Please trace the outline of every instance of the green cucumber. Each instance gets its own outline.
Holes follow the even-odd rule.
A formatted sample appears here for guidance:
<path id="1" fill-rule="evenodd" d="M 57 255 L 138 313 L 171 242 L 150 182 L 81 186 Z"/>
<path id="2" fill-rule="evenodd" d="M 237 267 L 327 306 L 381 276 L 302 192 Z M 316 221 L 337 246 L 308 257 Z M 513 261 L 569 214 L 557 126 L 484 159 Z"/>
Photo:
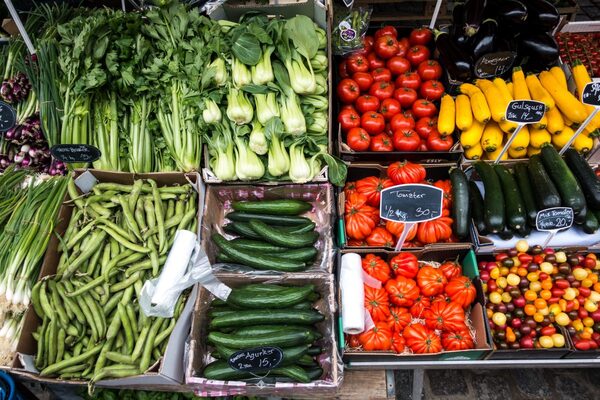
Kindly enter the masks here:
<path id="1" fill-rule="evenodd" d="M 307 310 L 312 309 L 312 302 L 308 301 L 305 301 L 298 303 L 291 307 L 289 308 L 292 309 L 303 310 Z"/>
<path id="2" fill-rule="evenodd" d="M 240 287 L 246 290 L 250 291 L 250 290 L 258 292 L 278 292 L 276 291 L 286 290 L 294 286 L 287 286 L 279 285 L 268 283 L 258 283 L 254 284 L 248 284 L 244 286 Z"/>
<path id="3" fill-rule="evenodd" d="M 221 310 L 222 309 L 211 309 L 210 311 L 209 309 L 208 316 L 211 318 L 215 318 L 220 316 L 229 315 L 238 311 L 240 310 L 225 309 Z"/>
<path id="4" fill-rule="evenodd" d="M 525 208 L 517 183 L 514 177 L 506 167 L 497 163 L 493 168 L 498 176 L 502 187 L 504 200 L 505 200 L 505 216 L 507 224 L 512 230 L 518 230 L 527 224 Z"/>
<path id="5" fill-rule="evenodd" d="M 283 358 L 280 365 L 287 365 L 295 363 L 299 359 L 303 356 L 307 354 L 308 349 L 311 345 L 300 345 L 292 347 L 282 348 Z M 238 350 L 218 345 L 214 347 L 217 349 L 217 353 L 223 358 L 228 360 Z"/>
<path id="6" fill-rule="evenodd" d="M 588 211 L 586 215 L 585 221 L 583 224 L 583 231 L 588 234 L 592 234 L 596 232 L 598 229 L 600 225 L 598 220 L 592 211 Z"/>
<path id="7" fill-rule="evenodd" d="M 231 327 L 241 327 L 254 325 L 275 324 L 288 324 L 311 325 L 324 320 L 324 316 L 315 310 L 286 310 L 277 309 L 273 310 L 243 310 L 231 315 L 227 315 L 215 318 L 210 322 L 211 329 L 215 329 Z"/>
<path id="8" fill-rule="evenodd" d="M 226 218 L 232 221 L 239 222 L 250 222 L 252 219 L 261 221 L 267 224 L 279 226 L 285 226 L 304 225 L 314 222 L 310 219 L 305 217 L 291 216 L 280 215 L 258 214 L 246 213 L 234 211 L 227 214 Z"/>
<path id="9" fill-rule="evenodd" d="M 316 340 L 320 339 L 323 336 L 321 334 L 314 330 L 305 326 L 297 325 L 256 325 L 244 327 L 235 330 L 234 334 L 241 336 L 246 336 L 251 337 L 255 335 L 265 335 L 283 331 L 290 332 L 310 330 Z"/>
<path id="10" fill-rule="evenodd" d="M 298 359 L 297 364 L 305 368 L 314 367 L 318 367 L 319 364 L 309 355 L 305 354 Z"/>
<path id="11" fill-rule="evenodd" d="M 206 366 L 203 372 L 205 378 L 213 380 L 238 380 L 257 379 L 256 374 L 251 372 L 237 370 L 230 367 L 227 361 L 221 360 L 217 360 Z M 286 367 L 276 368 L 269 370 L 269 376 L 283 376 L 302 383 L 306 383 L 310 382 L 310 378 L 307 372 L 299 366 L 288 366 Z"/>
<path id="12" fill-rule="evenodd" d="M 485 192 L 484 197 L 484 219 L 487 229 L 493 233 L 501 232 L 505 226 L 505 206 L 503 194 L 499 179 L 492 166 L 482 161 L 477 161 L 474 166 L 484 185 Z"/>
<path id="13" fill-rule="evenodd" d="M 468 180 L 464 172 L 458 168 L 456 168 L 450 171 L 450 178 L 452 186 L 452 207 L 453 229 L 454 234 L 460 239 L 468 237 L 469 233 L 470 213 Z"/>
<path id="14" fill-rule="evenodd" d="M 306 370 L 306 372 L 310 381 L 313 381 L 319 379 L 323 374 L 323 369 L 319 367 L 314 367 L 316 368 L 310 368 Z"/>
<path id="15" fill-rule="evenodd" d="M 314 285 L 307 285 L 302 287 L 295 287 L 275 292 L 264 293 L 258 296 L 254 292 L 245 290 L 242 288 L 239 289 L 233 288 L 227 299 L 227 303 L 232 304 L 237 307 L 254 309 L 275 308 L 287 308 L 304 301 L 314 290 Z"/>
<path id="16" fill-rule="evenodd" d="M 218 253 L 216 257 L 216 261 L 219 263 L 237 263 L 231 258 L 222 253 Z"/>
<path id="17" fill-rule="evenodd" d="M 584 194 L 587 204 L 592 208 L 596 209 L 600 208 L 600 179 L 585 159 L 575 149 L 570 148 L 565 151 L 565 161 L 577 180 Z"/>
<path id="18" fill-rule="evenodd" d="M 555 184 L 561 197 L 564 206 L 572 208 L 575 214 L 579 214 L 583 210 L 586 205 L 585 197 L 574 175 L 565 162 L 552 145 L 542 147 L 541 154 L 542 161 L 548 173 Z"/>
<path id="19" fill-rule="evenodd" d="M 224 231 L 229 234 L 241 236 L 250 239 L 261 239 L 260 235 L 253 231 L 248 222 L 233 222 L 228 224 L 223 227 Z"/>
<path id="20" fill-rule="evenodd" d="M 529 174 L 526 163 L 519 163 L 514 166 L 514 175 L 518 185 L 521 194 L 527 217 L 527 220 L 530 226 L 535 227 L 538 209 L 537 209 L 535 197 L 533 193 L 533 188 L 529 178 Z"/>
<path id="21" fill-rule="evenodd" d="M 308 349 L 307 354 L 314 356 L 320 355 L 322 352 L 322 347 L 318 346 L 313 346 Z"/>
<path id="22" fill-rule="evenodd" d="M 261 241 L 245 239 L 235 239 L 230 242 L 239 248 L 256 252 L 273 253 L 279 253 L 287 259 L 306 262 L 314 260 L 318 253 L 317 249 L 314 247 L 307 247 L 296 249 L 291 249 L 279 246 L 277 246 Z"/>
<path id="23" fill-rule="evenodd" d="M 291 248 L 300 248 L 313 245 L 319 239 L 319 233 L 314 231 L 300 234 L 292 234 L 270 226 L 259 220 L 250 220 L 250 227 L 265 240 L 270 243 L 279 246 Z"/>
<path id="24" fill-rule="evenodd" d="M 478 234 L 483 235 L 487 234 L 487 227 L 484 220 L 484 203 L 483 198 L 479 189 L 474 181 L 469 181 L 469 188 L 471 211 L 472 219 L 475 226 L 477 228 Z"/>
<path id="25" fill-rule="evenodd" d="M 297 200 L 281 199 L 283 200 L 271 200 L 249 201 L 237 201 L 232 204 L 232 208 L 236 211 L 241 212 L 257 214 L 261 214 L 295 216 L 306 212 L 312 209 L 312 205 L 308 202 Z"/>
<path id="26" fill-rule="evenodd" d="M 213 331 L 208 334 L 208 341 L 213 344 L 235 349 L 240 349 L 251 348 L 261 346 L 292 346 L 312 343 L 315 339 L 311 330 L 307 329 L 303 331 L 283 331 L 267 334 L 250 336 L 233 334 L 229 334 Z"/>
<path id="27" fill-rule="evenodd" d="M 529 160 L 528 169 L 531 185 L 535 190 L 535 196 L 537 205 L 539 210 L 556 207 L 560 207 L 561 203 L 561 198 L 557 189 L 546 170 L 539 155 L 532 155 Z"/>

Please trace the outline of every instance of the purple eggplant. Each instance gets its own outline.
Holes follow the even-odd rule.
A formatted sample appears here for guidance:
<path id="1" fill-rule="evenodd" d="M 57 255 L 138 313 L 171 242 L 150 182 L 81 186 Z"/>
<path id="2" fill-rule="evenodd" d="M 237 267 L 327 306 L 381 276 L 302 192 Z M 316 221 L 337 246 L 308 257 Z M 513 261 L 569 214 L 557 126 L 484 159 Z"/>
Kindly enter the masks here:
<path id="1" fill-rule="evenodd" d="M 483 21 L 477 33 L 473 39 L 473 43 L 472 47 L 473 57 L 475 60 L 479 59 L 482 55 L 495 51 L 495 46 L 496 38 L 498 31 L 498 24 L 496 20 L 492 19 L 488 19 Z"/>
<path id="2" fill-rule="evenodd" d="M 503 1 L 498 1 L 493 4 L 493 10 L 495 17 L 500 23 L 501 26 L 510 29 L 524 26 L 526 22 L 528 14 L 528 9 L 523 2 L 516 0 L 501 0 Z"/>
<path id="3" fill-rule="evenodd" d="M 527 27 L 532 30 L 538 32 L 541 30 L 544 32 L 552 32 L 558 24 L 560 20 L 560 16 L 558 11 L 554 5 L 545 0 L 522 0 L 527 8 Z"/>
<path id="4" fill-rule="evenodd" d="M 487 2 L 486 0 L 468 0 L 465 4 L 465 11 L 464 22 L 463 26 L 464 34 L 469 37 L 473 37 L 478 31 L 480 26 L 483 21 L 485 15 Z"/>
<path id="5" fill-rule="evenodd" d="M 440 60 L 447 70 L 452 79 L 465 82 L 470 80 L 472 76 L 472 66 L 471 61 L 468 55 L 453 41 L 448 33 L 439 31 L 435 31 L 435 39 L 436 47 L 440 55 Z"/>
<path id="6" fill-rule="evenodd" d="M 518 38 L 518 55 L 524 59 L 527 58 L 525 65 L 523 66 L 525 70 L 533 72 L 543 70 L 553 65 L 557 62 L 559 54 L 558 44 L 551 34 L 542 32 L 535 32 L 531 30 L 521 32 Z"/>

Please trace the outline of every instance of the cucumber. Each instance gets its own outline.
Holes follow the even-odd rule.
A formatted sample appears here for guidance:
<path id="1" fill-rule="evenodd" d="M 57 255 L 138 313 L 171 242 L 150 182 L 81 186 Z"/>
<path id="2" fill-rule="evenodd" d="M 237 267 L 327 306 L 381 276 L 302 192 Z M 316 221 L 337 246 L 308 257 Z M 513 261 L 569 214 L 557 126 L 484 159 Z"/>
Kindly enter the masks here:
<path id="1" fill-rule="evenodd" d="M 251 348 L 261 346 L 292 346 L 312 343 L 315 339 L 310 329 L 302 331 L 283 331 L 267 334 L 250 336 L 233 334 L 229 334 L 213 331 L 208 334 L 208 341 L 213 344 L 227 347 L 235 349 L 240 349 Z"/>
<path id="2" fill-rule="evenodd" d="M 561 197 L 562 201 L 565 206 L 573 208 L 574 214 L 578 214 L 586 207 L 585 197 L 575 177 L 564 161 L 553 146 L 549 145 L 542 148 L 541 153 L 542 161 L 549 175 L 555 184 Z"/>
<path id="3" fill-rule="evenodd" d="M 503 193 L 499 179 L 492 166 L 482 161 L 477 161 L 474 166 L 484 185 L 485 190 L 484 201 L 484 220 L 487 228 L 490 232 L 495 233 L 502 231 L 505 225 L 505 207 Z"/>
<path id="4" fill-rule="evenodd" d="M 466 238 L 469 234 L 470 213 L 468 180 L 465 174 L 462 170 L 456 168 L 450 171 L 450 178 L 452 186 L 452 207 L 453 229 L 454 234 L 459 238 L 462 239 Z"/>
<path id="5" fill-rule="evenodd" d="M 286 226 L 305 225 L 314 222 L 310 219 L 305 217 L 291 216 L 280 215 L 258 214 L 246 213 L 234 211 L 227 214 L 226 218 L 232 221 L 239 222 L 248 222 L 253 219 L 261 221 L 267 224 L 279 226 Z"/>
<path id="6" fill-rule="evenodd" d="M 570 148 L 565 151 L 565 160 L 568 166 L 576 178 L 584 194 L 587 204 L 592 208 L 596 209 L 600 208 L 600 180 L 586 160 L 575 150 Z"/>
<path id="7" fill-rule="evenodd" d="M 286 286 L 267 283 L 258 283 L 254 284 L 248 284 L 242 287 L 244 289 L 250 291 L 250 290 L 258 292 L 275 292 L 288 289 L 293 286 Z"/>
<path id="8" fill-rule="evenodd" d="M 276 246 L 266 242 L 246 239 L 235 239 L 230 242 L 243 250 L 250 250 L 255 252 L 276 253 L 284 254 L 286 259 L 308 262 L 314 260 L 318 253 L 317 249 L 314 247 L 305 247 L 297 249 L 291 249 L 279 246 Z"/>
<path id="9" fill-rule="evenodd" d="M 514 230 L 518 230 L 527 223 L 524 204 L 516 181 L 514 177 L 506 167 L 497 163 L 493 168 L 498 176 L 503 190 L 503 194 L 505 202 L 506 222 L 509 227 Z"/>
<path id="10" fill-rule="evenodd" d="M 222 316 L 229 315 L 233 313 L 235 313 L 240 310 L 225 309 L 221 310 L 222 309 L 211 309 L 208 313 L 208 314 L 210 318 L 214 318 Z"/>
<path id="11" fill-rule="evenodd" d="M 596 232 L 598 229 L 600 225 L 598 220 L 592 211 L 588 211 L 586 215 L 585 221 L 583 224 L 583 231 L 588 234 L 592 234 Z"/>
<path id="12" fill-rule="evenodd" d="M 533 193 L 533 188 L 530 181 L 527 166 L 525 163 L 519 163 L 514 166 L 514 175 L 518 185 L 521 194 L 527 217 L 527 220 L 530 226 L 535 227 L 538 209 L 537 209 L 535 197 Z"/>
<path id="13" fill-rule="evenodd" d="M 307 310 L 312 309 L 312 302 L 308 301 L 304 301 L 299 303 L 289 308 L 291 309 L 302 310 Z"/>
<path id="14" fill-rule="evenodd" d="M 255 335 L 265 335 L 285 331 L 290 332 L 310 330 L 316 340 L 320 339 L 323 336 L 321 334 L 314 330 L 305 326 L 297 325 L 257 325 L 253 326 L 243 327 L 234 331 L 235 334 L 241 336 L 246 336 L 251 337 Z"/>
<path id="15" fill-rule="evenodd" d="M 535 189 L 535 193 L 536 203 L 539 210 L 556 207 L 560 207 L 561 203 L 561 198 L 559 193 L 547 172 L 543 164 L 539 155 L 532 155 L 529 160 L 528 169 L 530 179 L 531 187 Z"/>
<path id="16" fill-rule="evenodd" d="M 235 263 L 233 264 L 237 263 L 231 258 L 222 253 L 218 253 L 216 257 L 216 261 L 219 263 Z"/>
<path id="17" fill-rule="evenodd" d="M 297 364 L 305 368 L 314 367 L 318 367 L 319 364 L 309 355 L 305 354 L 298 359 Z"/>
<path id="18" fill-rule="evenodd" d="M 472 219 L 479 234 L 483 235 L 487 234 L 487 227 L 484 221 L 484 205 L 483 198 L 480 191 L 475 182 L 471 181 L 470 180 L 469 185 L 470 202 Z"/>
<path id="19" fill-rule="evenodd" d="M 281 199 L 283 200 L 271 200 L 249 201 L 238 201 L 233 203 L 232 207 L 235 211 L 247 213 L 294 216 L 299 215 L 312 209 L 312 205 L 308 202 L 297 200 Z"/>
<path id="20" fill-rule="evenodd" d="M 310 380 L 313 381 L 319 379 L 323 374 L 323 369 L 319 367 L 315 367 L 317 368 L 311 368 L 306 370 L 306 372 Z"/>
<path id="21" fill-rule="evenodd" d="M 255 292 L 249 291 L 242 289 L 233 289 L 227 299 L 227 303 L 244 308 L 258 309 L 271 308 L 287 308 L 303 301 L 314 291 L 314 285 L 307 285 L 303 287 L 296 287 L 274 292 L 264 293 L 256 296 Z"/>
<path id="22" fill-rule="evenodd" d="M 230 367 L 227 361 L 221 360 L 217 360 L 208 365 L 203 372 L 205 378 L 213 380 L 237 380 L 258 379 L 255 373 L 237 370 Z M 283 376 L 302 383 L 306 383 L 310 382 L 310 378 L 307 372 L 299 366 L 288 366 L 286 367 L 274 368 L 269 371 L 269 376 Z"/>
<path id="23" fill-rule="evenodd" d="M 322 348 L 319 346 L 313 346 L 308 349 L 307 354 L 314 356 L 320 355 L 322 352 Z"/>
<path id="24" fill-rule="evenodd" d="M 324 316 L 315 310 L 244 310 L 231 315 L 224 316 L 213 319 L 210 323 L 211 329 L 216 329 L 230 327 L 241 327 L 254 325 L 275 324 L 288 324 L 311 325 L 324 320 Z"/>
<path id="25" fill-rule="evenodd" d="M 306 269 L 305 263 L 299 261 L 287 260 L 277 257 L 263 255 L 238 248 L 232 244 L 219 234 L 216 233 L 212 235 L 212 240 L 227 257 L 238 263 L 260 270 L 272 270 L 286 272 L 295 272 L 302 271 Z"/>
<path id="26" fill-rule="evenodd" d="M 270 243 L 279 246 L 291 248 L 300 248 L 313 245 L 319 239 L 319 233 L 314 231 L 300 234 L 290 233 L 272 227 L 259 220 L 250 220 L 250 227 L 265 240 Z"/>
<path id="27" fill-rule="evenodd" d="M 260 240 L 261 236 L 254 232 L 250 226 L 248 222 L 233 222 L 228 224 L 223 227 L 224 231 L 229 234 L 241 236 L 250 239 L 256 239 Z"/>
<path id="28" fill-rule="evenodd" d="M 307 354 L 308 349 L 311 345 L 301 345 L 299 346 L 283 348 L 282 347 L 283 357 L 282 361 L 280 365 L 289 365 L 294 363 L 303 356 Z M 217 351 L 221 358 L 227 360 L 238 350 L 217 345 L 215 347 Z"/>

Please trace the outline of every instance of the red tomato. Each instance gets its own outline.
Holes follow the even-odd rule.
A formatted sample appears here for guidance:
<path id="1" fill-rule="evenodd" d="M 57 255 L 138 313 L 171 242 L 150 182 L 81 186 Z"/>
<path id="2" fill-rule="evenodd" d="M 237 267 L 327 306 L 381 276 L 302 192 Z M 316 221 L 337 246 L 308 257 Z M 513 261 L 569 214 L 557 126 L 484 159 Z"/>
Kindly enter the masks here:
<path id="1" fill-rule="evenodd" d="M 386 64 L 387 68 L 391 71 L 392 74 L 396 75 L 400 75 L 404 73 L 409 71 L 411 66 L 410 62 L 405 58 L 399 56 L 395 56 L 387 60 Z"/>
<path id="2" fill-rule="evenodd" d="M 410 44 L 415 45 L 426 45 L 431 42 L 433 38 L 433 34 L 431 30 L 425 27 L 421 28 L 413 29 L 410 34 L 409 39 Z"/>
<path id="3" fill-rule="evenodd" d="M 375 135 L 379 134 L 383 132 L 385 127 L 385 121 L 383 117 L 380 113 L 374 112 L 368 112 L 363 114 L 361 118 L 361 127 L 367 131 L 371 135 Z"/>
<path id="4" fill-rule="evenodd" d="M 399 49 L 397 54 L 396 55 L 400 57 L 405 57 L 407 53 L 410 46 L 409 39 L 405 37 L 398 40 L 398 47 Z"/>
<path id="5" fill-rule="evenodd" d="M 414 130 L 411 129 L 407 130 L 398 130 L 394 132 L 393 137 L 393 142 L 394 148 L 398 151 L 416 151 L 420 144 L 420 139 L 417 133 Z"/>
<path id="6" fill-rule="evenodd" d="M 409 130 L 415 128 L 415 122 L 413 118 L 405 113 L 400 113 L 391 118 L 390 125 L 392 131 L 403 130 Z"/>
<path id="7" fill-rule="evenodd" d="M 350 76 L 347 70 L 347 62 L 344 58 L 344 60 L 341 60 L 338 65 L 338 75 L 343 79 L 344 79 Z"/>
<path id="8" fill-rule="evenodd" d="M 338 115 L 338 121 L 341 125 L 342 131 L 346 132 L 347 131 L 353 128 L 360 127 L 360 115 L 353 109 L 346 109 L 341 111 Z"/>
<path id="9" fill-rule="evenodd" d="M 408 50 L 406 57 L 410 62 L 414 66 L 418 66 L 422 62 L 428 60 L 430 57 L 430 50 L 426 47 L 422 45 L 415 45 Z"/>
<path id="10" fill-rule="evenodd" d="M 355 53 L 347 58 L 347 69 L 350 74 L 353 74 L 357 72 L 367 72 L 369 69 L 368 61 L 365 56 Z"/>
<path id="11" fill-rule="evenodd" d="M 382 100 L 392 97 L 394 90 L 394 84 L 390 82 L 385 82 L 381 81 L 379 82 L 375 82 L 369 91 L 369 94 L 374 96 Z"/>
<path id="12" fill-rule="evenodd" d="M 448 151 L 454 144 L 452 136 L 448 135 L 444 137 L 439 134 L 436 129 L 436 131 L 432 132 L 427 139 L 427 146 L 429 150 L 434 151 Z"/>
<path id="13" fill-rule="evenodd" d="M 428 151 L 427 142 L 425 139 L 421 139 L 421 141 L 418 149 L 416 150 L 419 151 Z"/>
<path id="14" fill-rule="evenodd" d="M 388 121 L 395 115 L 401 112 L 401 104 L 396 100 L 392 98 L 387 98 L 389 99 L 385 99 L 381 102 L 381 106 L 379 112 L 383 115 L 385 120 Z"/>
<path id="15" fill-rule="evenodd" d="M 344 110 L 351 110 L 356 112 L 356 110 L 353 104 L 342 104 L 340 107 L 340 112 Z"/>
<path id="16" fill-rule="evenodd" d="M 403 111 L 405 115 L 409 116 L 414 119 L 415 119 L 415 116 L 412 110 L 410 109 L 406 109 Z"/>
<path id="17" fill-rule="evenodd" d="M 395 39 L 398 35 L 396 28 L 392 26 L 388 25 L 385 26 L 377 30 L 374 35 L 374 38 L 377 39 L 380 37 L 387 35 L 393 36 Z"/>
<path id="18" fill-rule="evenodd" d="M 376 39 L 374 46 L 374 50 L 376 54 L 380 57 L 384 59 L 388 59 L 396 55 L 399 49 L 397 40 L 395 36 L 387 35 L 383 35 Z"/>
<path id="19" fill-rule="evenodd" d="M 418 99 L 412 106 L 412 110 L 416 118 L 431 117 L 437 114 L 437 108 L 432 102 L 422 99 Z"/>
<path id="20" fill-rule="evenodd" d="M 369 69 L 372 70 L 379 68 L 385 67 L 385 61 L 380 58 L 373 52 L 372 52 L 367 55 L 367 59 L 369 63 Z"/>
<path id="21" fill-rule="evenodd" d="M 418 90 L 421 84 L 421 80 L 418 74 L 414 72 L 407 72 L 397 77 L 396 82 L 396 86 L 401 87 L 405 87 L 413 89 Z"/>
<path id="22" fill-rule="evenodd" d="M 367 131 L 359 127 L 349 129 L 346 142 L 351 149 L 357 151 L 365 151 L 369 149 L 370 144 L 371 140 L 370 136 Z"/>
<path id="23" fill-rule="evenodd" d="M 416 123 L 415 129 L 419 136 L 423 139 L 427 139 L 432 132 L 437 132 L 437 118 L 424 117 L 419 119 Z"/>
<path id="24" fill-rule="evenodd" d="M 400 103 L 401 107 L 406 108 L 410 108 L 415 101 L 417 100 L 418 96 L 417 92 L 413 88 L 400 87 L 395 89 L 393 93 L 393 97 Z"/>
<path id="25" fill-rule="evenodd" d="M 392 142 L 390 138 L 387 134 L 383 133 L 373 137 L 371 140 L 370 150 L 379 152 L 384 151 L 393 151 L 393 146 Z"/>
<path id="26" fill-rule="evenodd" d="M 337 93 L 339 98 L 341 102 L 348 104 L 352 103 L 358 98 L 360 94 L 360 90 L 356 82 L 351 79 L 345 78 L 338 84 L 337 89 Z"/>
<path id="27" fill-rule="evenodd" d="M 366 55 L 370 52 L 371 52 L 374 44 L 374 37 L 372 36 L 368 36 L 368 35 L 363 37 L 362 41 L 363 45 L 363 50 L 362 48 L 361 54 Z"/>
<path id="28" fill-rule="evenodd" d="M 390 82 L 392 79 L 392 74 L 390 70 L 386 68 L 377 68 L 371 72 L 372 77 L 375 82 Z"/>
<path id="29" fill-rule="evenodd" d="M 356 82 L 359 87 L 361 92 L 365 92 L 369 90 L 369 89 L 373 83 L 373 78 L 371 74 L 367 72 L 357 72 L 352 75 L 352 79 Z"/>
<path id="30" fill-rule="evenodd" d="M 429 80 L 422 83 L 420 90 L 421 97 L 431 101 L 436 101 L 440 99 L 444 92 L 444 87 L 442 83 L 436 80 Z"/>
<path id="31" fill-rule="evenodd" d="M 432 80 L 439 80 L 442 75 L 442 68 L 438 61 L 434 60 L 427 60 L 420 63 L 417 69 L 418 74 L 423 81 Z"/>
<path id="32" fill-rule="evenodd" d="M 365 113 L 369 111 L 379 111 L 380 101 L 377 97 L 369 95 L 362 95 L 357 98 L 355 105 L 357 109 L 360 113 Z"/>

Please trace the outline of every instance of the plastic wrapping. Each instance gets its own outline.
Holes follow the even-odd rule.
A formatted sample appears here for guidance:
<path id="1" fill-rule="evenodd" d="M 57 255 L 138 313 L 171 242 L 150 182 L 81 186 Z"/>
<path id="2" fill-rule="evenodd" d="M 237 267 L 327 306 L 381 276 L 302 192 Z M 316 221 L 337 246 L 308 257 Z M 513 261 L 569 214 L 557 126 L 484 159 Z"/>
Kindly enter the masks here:
<path id="1" fill-rule="evenodd" d="M 372 7 L 359 7 L 351 9 L 341 8 L 336 10 L 334 14 L 334 19 L 332 33 L 332 41 L 333 53 L 336 55 L 347 55 L 363 48 L 363 40 L 369 26 Z"/>
<path id="2" fill-rule="evenodd" d="M 214 360 L 210 355 L 211 349 L 206 340 L 208 333 L 208 322 L 207 314 L 214 296 L 207 290 L 201 288 L 193 313 L 190 346 L 186 363 L 186 384 L 194 389 L 198 395 L 205 396 L 252 395 L 263 396 L 271 395 L 286 396 L 305 396 L 313 398 L 335 395 L 337 388 L 341 385 L 343 378 L 343 366 L 336 342 L 336 303 L 333 277 L 329 275 L 311 274 L 298 274 L 282 276 L 257 276 L 253 274 L 222 274 L 218 276 L 227 286 L 236 287 L 251 283 L 263 283 L 284 284 L 289 286 L 309 284 L 314 284 L 322 297 L 314 303 L 314 307 L 325 316 L 325 320 L 315 325 L 323 337 L 316 343 L 323 347 L 323 352 L 318 360 L 323 371 L 322 377 L 318 380 L 308 383 L 294 383 L 280 382 L 274 383 L 272 379 L 267 377 L 256 382 L 244 381 L 219 381 L 203 378 L 202 372 L 206 365 Z"/>

